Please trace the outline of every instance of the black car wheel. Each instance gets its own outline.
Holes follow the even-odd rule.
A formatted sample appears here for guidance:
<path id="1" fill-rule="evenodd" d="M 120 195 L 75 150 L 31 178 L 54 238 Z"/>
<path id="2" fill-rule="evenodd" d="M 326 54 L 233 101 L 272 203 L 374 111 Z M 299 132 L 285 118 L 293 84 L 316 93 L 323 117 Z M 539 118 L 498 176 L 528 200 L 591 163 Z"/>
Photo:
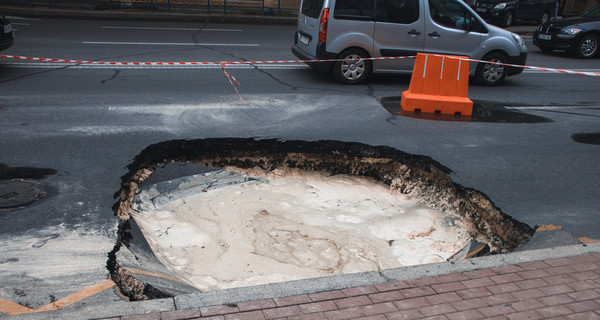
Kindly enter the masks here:
<path id="1" fill-rule="evenodd" d="M 584 36 L 578 45 L 575 52 L 578 57 L 587 59 L 592 58 L 597 54 L 599 42 L 600 42 L 599 37 L 593 34 L 589 34 Z"/>
<path id="2" fill-rule="evenodd" d="M 477 67 L 475 73 L 475 78 L 478 84 L 485 86 L 494 86 L 500 83 L 506 78 L 508 70 L 508 66 L 502 65 L 508 63 L 508 57 L 502 53 L 498 52 L 491 52 L 480 60 L 489 61 L 489 63 L 480 62 Z"/>
<path id="3" fill-rule="evenodd" d="M 369 57 L 363 50 L 357 49 L 347 49 L 338 56 L 338 59 L 343 59 L 335 63 L 333 67 L 332 74 L 337 81 L 347 84 L 357 84 L 362 82 L 370 75 L 372 68 L 370 60 L 364 60 Z"/>
<path id="4" fill-rule="evenodd" d="M 514 22 L 514 16 L 515 18 L 513 11 L 507 11 L 505 15 L 501 26 L 506 28 L 512 26 L 512 25 Z"/>

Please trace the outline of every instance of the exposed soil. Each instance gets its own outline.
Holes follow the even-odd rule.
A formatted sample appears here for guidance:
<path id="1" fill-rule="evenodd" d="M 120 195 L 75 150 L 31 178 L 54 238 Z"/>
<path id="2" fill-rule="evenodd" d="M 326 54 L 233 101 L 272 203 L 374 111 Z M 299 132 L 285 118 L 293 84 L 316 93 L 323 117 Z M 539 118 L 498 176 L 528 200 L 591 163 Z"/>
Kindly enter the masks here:
<path id="1" fill-rule="evenodd" d="M 124 294 L 135 301 L 160 297 L 161 293 L 146 286 L 118 265 L 115 256 L 121 245 L 128 245 L 128 221 L 131 216 L 132 200 L 144 180 L 148 178 L 157 167 L 172 162 L 187 162 L 215 168 L 225 168 L 242 172 L 250 170 L 267 174 L 281 168 L 364 176 L 373 178 L 386 184 L 392 190 L 408 195 L 437 210 L 458 213 L 474 239 L 488 245 L 491 253 L 506 253 L 527 242 L 534 232 L 532 228 L 501 212 L 486 195 L 474 189 L 466 188 L 451 181 L 450 176 L 451 170 L 428 157 L 412 155 L 386 146 L 375 147 L 362 144 L 333 141 L 322 141 L 312 142 L 226 138 L 222 139 L 177 140 L 160 143 L 150 146 L 141 152 L 128 167 L 129 173 L 122 177 L 122 188 L 115 196 L 119 198 L 114 208 L 116 213 L 122 220 L 119 239 L 114 251 L 110 255 L 108 266 L 114 280 Z"/>

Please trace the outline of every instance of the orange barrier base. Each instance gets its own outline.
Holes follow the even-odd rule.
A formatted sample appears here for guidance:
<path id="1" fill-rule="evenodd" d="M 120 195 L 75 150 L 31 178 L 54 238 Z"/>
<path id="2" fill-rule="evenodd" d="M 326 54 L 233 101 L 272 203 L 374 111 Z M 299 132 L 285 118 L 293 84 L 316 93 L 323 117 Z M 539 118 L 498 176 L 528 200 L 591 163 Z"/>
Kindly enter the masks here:
<path id="1" fill-rule="evenodd" d="M 472 116 L 473 103 L 468 97 L 468 78 L 469 66 L 468 57 L 448 56 L 418 53 L 416 59 L 408 91 L 402 92 L 401 105 L 402 110 L 408 112 L 453 115 L 468 116 Z"/>
<path id="2" fill-rule="evenodd" d="M 465 97 L 438 96 L 426 94 L 417 94 L 406 91 L 402 92 L 401 104 L 402 110 L 418 113 L 444 114 L 449 115 L 472 116 L 473 103 L 469 98 Z"/>

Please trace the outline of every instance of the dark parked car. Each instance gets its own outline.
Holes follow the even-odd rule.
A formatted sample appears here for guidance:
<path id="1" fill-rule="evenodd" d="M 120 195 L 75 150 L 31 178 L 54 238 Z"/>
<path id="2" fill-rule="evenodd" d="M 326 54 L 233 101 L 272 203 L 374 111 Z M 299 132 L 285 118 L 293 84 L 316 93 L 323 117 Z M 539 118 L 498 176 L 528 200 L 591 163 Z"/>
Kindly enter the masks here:
<path id="1" fill-rule="evenodd" d="M 551 21 L 541 25 L 535 32 L 533 38 L 533 42 L 542 52 L 551 52 L 555 50 L 564 50 L 581 58 L 593 58 L 599 51 L 598 47 L 600 40 L 600 4 L 577 17 L 572 17 L 554 21 Z"/>
<path id="2" fill-rule="evenodd" d="M 526 20 L 535 20 L 539 24 L 547 22 L 554 14 L 556 5 L 554 0 L 478 0 L 475 4 L 474 9 L 484 20 L 503 27 L 510 27 L 517 19 Z"/>
<path id="3" fill-rule="evenodd" d="M 2 12 L 0 12 L 0 51 L 8 48 L 12 46 L 14 42 L 14 37 L 12 25 L 6 18 Z"/>

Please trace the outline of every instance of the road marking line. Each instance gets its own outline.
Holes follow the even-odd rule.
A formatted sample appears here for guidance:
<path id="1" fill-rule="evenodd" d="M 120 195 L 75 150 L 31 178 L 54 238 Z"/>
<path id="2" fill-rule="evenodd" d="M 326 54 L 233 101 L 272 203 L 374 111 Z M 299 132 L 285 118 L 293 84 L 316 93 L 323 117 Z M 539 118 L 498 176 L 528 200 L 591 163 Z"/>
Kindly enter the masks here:
<path id="1" fill-rule="evenodd" d="M 581 237 L 577 239 L 583 244 L 587 244 L 600 242 L 600 240 L 597 240 L 586 237 Z"/>
<path id="2" fill-rule="evenodd" d="M 167 280 L 178 282 L 188 286 L 193 287 L 193 286 L 186 282 L 180 279 L 162 274 L 152 272 L 148 271 L 130 268 L 125 269 L 134 274 L 137 274 L 150 276 Z"/>
<path id="3" fill-rule="evenodd" d="M 115 29 L 138 30 L 160 30 L 171 31 L 169 30 L 176 31 L 205 31 L 226 32 L 240 32 L 244 30 L 238 29 L 229 29 L 207 28 L 184 28 L 162 27 L 135 27 L 113 26 L 101 26 L 101 28 L 106 29 Z"/>
<path id="4" fill-rule="evenodd" d="M 108 279 L 69 295 L 60 299 L 40 308 L 36 309 L 35 312 L 47 311 L 58 310 L 68 306 L 72 304 L 85 299 L 96 294 L 115 286 L 115 284 L 112 280 Z"/>
<path id="5" fill-rule="evenodd" d="M 19 314 L 35 312 L 34 310 L 13 302 L 0 298 L 0 312 L 10 315 L 17 315 Z"/>
<path id="6" fill-rule="evenodd" d="M 83 44 L 100 45 L 134 45 L 157 46 L 219 46 L 252 47 L 259 47 L 261 44 L 256 44 L 248 43 L 250 44 L 236 43 L 176 43 L 140 42 L 112 42 L 108 41 L 104 42 L 100 41 L 94 42 L 96 41 L 84 41 Z"/>
<path id="7" fill-rule="evenodd" d="M 16 315 L 26 313 L 32 313 L 58 310 L 97 294 L 116 285 L 111 279 L 107 279 L 62 298 L 49 304 L 34 310 L 13 302 L 0 298 L 0 312 L 10 315 Z"/>
<path id="8" fill-rule="evenodd" d="M 464 259 L 467 259 L 472 257 L 479 253 L 482 250 L 487 246 L 483 244 L 481 244 L 481 246 L 475 250 L 471 252 L 466 255 L 465 255 Z"/>
<path id="9" fill-rule="evenodd" d="M 524 73 L 533 74 L 541 74 L 554 73 L 558 74 L 558 73 L 551 71 L 540 70 L 532 69 L 526 69 L 522 72 Z M 599 73 L 600 71 L 600 69 L 569 69 L 576 72 L 586 72 Z"/>
<path id="10" fill-rule="evenodd" d="M 558 226 L 550 224 L 548 225 L 542 225 L 536 229 L 536 232 L 544 231 L 548 231 L 561 230 L 562 228 L 562 226 Z"/>

